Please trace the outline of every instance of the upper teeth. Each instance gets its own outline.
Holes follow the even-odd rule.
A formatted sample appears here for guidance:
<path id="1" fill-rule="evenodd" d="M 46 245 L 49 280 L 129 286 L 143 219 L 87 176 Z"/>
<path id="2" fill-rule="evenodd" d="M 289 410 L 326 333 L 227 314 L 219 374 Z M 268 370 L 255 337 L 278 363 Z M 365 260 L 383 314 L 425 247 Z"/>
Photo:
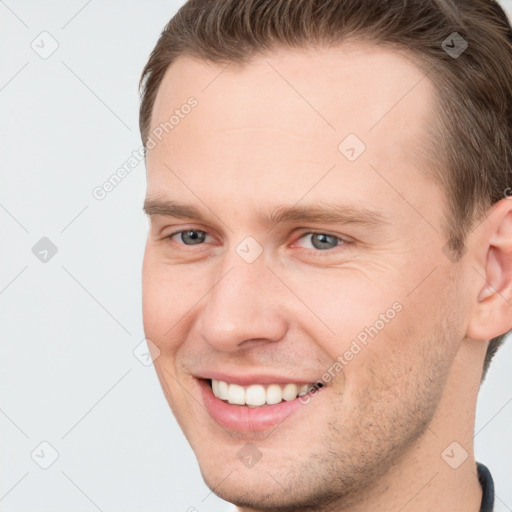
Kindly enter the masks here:
<path id="1" fill-rule="evenodd" d="M 258 384 L 247 386 L 243 386 L 236 384 L 228 383 L 224 381 L 212 379 L 212 386 L 213 394 L 218 398 L 222 400 L 227 400 L 229 404 L 256 406 L 260 406 L 266 404 L 270 405 L 279 403 L 283 400 L 290 401 L 309 392 L 315 386 L 312 384 L 299 385 L 291 383 L 285 385 L 273 384 L 265 386 Z"/>

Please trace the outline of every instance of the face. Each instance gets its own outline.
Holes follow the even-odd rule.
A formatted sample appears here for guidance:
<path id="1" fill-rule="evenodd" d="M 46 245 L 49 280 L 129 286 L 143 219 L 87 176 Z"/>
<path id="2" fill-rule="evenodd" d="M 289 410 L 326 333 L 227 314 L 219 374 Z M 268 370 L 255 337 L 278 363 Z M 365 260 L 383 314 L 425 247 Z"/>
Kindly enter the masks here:
<path id="1" fill-rule="evenodd" d="M 453 263 L 444 255 L 441 228 L 445 200 L 440 188 L 427 178 L 428 161 L 423 150 L 434 94 L 432 85 L 409 59 L 383 48 L 348 45 L 322 50 L 279 50 L 243 66 L 222 66 L 181 56 L 167 71 L 155 103 L 152 122 L 155 144 L 147 156 L 148 185 L 146 206 L 151 219 L 143 270 L 143 308 L 145 332 L 157 357 L 154 363 L 166 397 L 197 457 L 206 482 L 220 497 L 246 508 L 279 510 L 351 502 L 379 490 L 384 473 L 422 444 L 431 420 L 439 414 L 447 377 L 462 336 L 460 290 Z M 162 133 L 161 127 L 178 108 L 180 120 Z M 194 108 L 182 108 L 194 96 Z"/>

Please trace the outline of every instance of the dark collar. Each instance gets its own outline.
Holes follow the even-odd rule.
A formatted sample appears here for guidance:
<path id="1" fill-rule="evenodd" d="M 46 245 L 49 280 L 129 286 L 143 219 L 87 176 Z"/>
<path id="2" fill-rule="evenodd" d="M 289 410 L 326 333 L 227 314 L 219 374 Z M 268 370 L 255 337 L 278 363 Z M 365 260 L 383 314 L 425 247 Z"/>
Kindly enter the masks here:
<path id="1" fill-rule="evenodd" d="M 487 467 L 482 464 L 477 462 L 477 466 L 478 478 L 483 491 L 480 512 L 493 512 L 494 506 L 494 485 L 492 477 L 490 472 Z"/>

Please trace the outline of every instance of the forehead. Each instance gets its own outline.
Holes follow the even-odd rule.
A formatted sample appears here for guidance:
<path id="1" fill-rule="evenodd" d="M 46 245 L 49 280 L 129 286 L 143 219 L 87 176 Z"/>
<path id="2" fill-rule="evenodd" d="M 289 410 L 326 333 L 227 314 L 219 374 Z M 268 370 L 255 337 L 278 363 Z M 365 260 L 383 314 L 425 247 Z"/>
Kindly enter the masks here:
<path id="1" fill-rule="evenodd" d="M 172 127 L 163 131 L 147 158 L 148 176 L 148 195 L 153 196 L 178 189 L 193 198 L 190 192 L 211 193 L 236 190 L 238 195 L 245 190 L 244 205 L 253 198 L 297 201 L 303 194 L 326 193 L 328 200 L 347 195 L 357 199 L 384 185 L 382 179 L 387 177 L 404 188 L 405 179 L 411 186 L 411 199 L 418 194 L 417 187 L 427 184 L 422 172 L 428 164 L 426 153 L 426 131 L 434 98 L 434 88 L 427 75 L 405 56 L 384 48 L 359 44 L 346 44 L 326 49 L 277 50 L 257 57 L 247 64 L 217 64 L 185 56 L 179 57 L 167 70 L 155 100 L 150 133 L 169 123 L 170 115 L 176 114 Z M 198 104 L 192 108 L 182 108 L 192 96 Z M 323 187 L 314 186 L 321 179 Z"/>

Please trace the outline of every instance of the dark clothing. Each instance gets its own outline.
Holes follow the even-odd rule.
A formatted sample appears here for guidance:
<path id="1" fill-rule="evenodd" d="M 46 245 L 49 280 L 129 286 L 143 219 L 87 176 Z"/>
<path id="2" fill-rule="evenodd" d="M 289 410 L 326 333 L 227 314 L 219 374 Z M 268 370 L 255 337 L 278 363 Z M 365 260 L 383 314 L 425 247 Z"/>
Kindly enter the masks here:
<path id="1" fill-rule="evenodd" d="M 480 512 L 493 512 L 494 508 L 494 483 L 490 472 L 487 467 L 480 463 L 477 463 L 477 469 L 479 481 L 483 492 L 481 505 Z"/>

